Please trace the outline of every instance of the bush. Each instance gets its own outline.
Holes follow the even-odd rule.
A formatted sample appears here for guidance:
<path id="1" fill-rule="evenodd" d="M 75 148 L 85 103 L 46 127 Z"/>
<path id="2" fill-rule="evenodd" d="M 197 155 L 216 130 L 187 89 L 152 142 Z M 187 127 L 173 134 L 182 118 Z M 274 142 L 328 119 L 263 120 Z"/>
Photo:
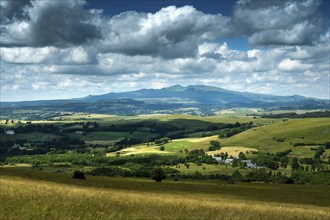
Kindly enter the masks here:
<path id="1" fill-rule="evenodd" d="M 86 179 L 84 173 L 80 171 L 74 171 L 73 177 L 71 178 L 78 179 Z"/>
<path id="2" fill-rule="evenodd" d="M 163 169 L 159 167 L 159 168 L 154 169 L 151 174 L 152 179 L 156 181 L 157 182 L 162 182 L 162 179 L 163 181 L 166 177 L 166 175 Z"/>

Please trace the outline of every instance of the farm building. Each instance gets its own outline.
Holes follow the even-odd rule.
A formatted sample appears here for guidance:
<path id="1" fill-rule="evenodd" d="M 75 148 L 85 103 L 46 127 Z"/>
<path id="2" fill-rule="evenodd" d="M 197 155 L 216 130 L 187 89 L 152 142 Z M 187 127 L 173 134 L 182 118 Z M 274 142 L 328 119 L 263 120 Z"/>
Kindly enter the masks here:
<path id="1" fill-rule="evenodd" d="M 259 169 L 259 167 L 257 165 L 250 162 L 246 164 L 246 167 L 250 169 Z"/>
<path id="2" fill-rule="evenodd" d="M 234 159 L 228 158 L 230 159 L 226 159 L 225 162 L 224 160 L 225 164 L 232 164 L 233 160 Z"/>
<path id="3" fill-rule="evenodd" d="M 6 133 L 8 135 L 14 135 L 15 134 L 14 130 L 7 130 Z"/>
<path id="4" fill-rule="evenodd" d="M 217 157 L 213 156 L 213 157 L 218 163 L 222 162 L 222 157 Z"/>

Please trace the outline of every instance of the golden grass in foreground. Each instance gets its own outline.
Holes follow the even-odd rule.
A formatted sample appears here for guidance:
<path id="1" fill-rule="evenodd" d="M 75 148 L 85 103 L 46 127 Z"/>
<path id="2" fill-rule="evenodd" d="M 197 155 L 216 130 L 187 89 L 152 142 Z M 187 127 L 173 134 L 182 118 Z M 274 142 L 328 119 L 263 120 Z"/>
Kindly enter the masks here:
<path id="1" fill-rule="evenodd" d="M 175 194 L 158 191 L 150 192 L 134 190 L 90 187 L 85 185 L 72 185 L 18 177 L 12 176 L 1 176 L 0 180 L 1 192 L 1 219 L 117 219 L 231 219 L 306 219 L 310 220 L 315 219 L 329 219 L 329 208 L 316 206 L 308 204 L 300 204 L 298 205 L 285 203 L 252 201 L 235 198 L 225 195 L 209 196 L 206 194 L 195 193 L 191 195 L 180 196 L 180 194 Z M 153 183 L 158 185 L 162 189 L 162 183 Z"/>

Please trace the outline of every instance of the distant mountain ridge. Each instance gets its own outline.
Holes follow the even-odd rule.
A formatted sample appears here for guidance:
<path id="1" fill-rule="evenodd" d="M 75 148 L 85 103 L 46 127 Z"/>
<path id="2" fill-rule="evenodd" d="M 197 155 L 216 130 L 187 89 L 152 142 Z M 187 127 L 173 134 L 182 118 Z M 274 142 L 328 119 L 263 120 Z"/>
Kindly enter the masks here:
<path id="1" fill-rule="evenodd" d="M 102 95 L 90 96 L 80 99 L 86 101 L 96 101 L 114 99 L 127 99 L 142 100 L 146 101 L 149 99 L 159 99 L 160 102 L 163 98 L 172 99 L 181 99 L 184 101 L 190 101 L 190 103 L 218 104 L 248 102 L 291 102 L 305 100 L 309 99 L 316 100 L 320 100 L 313 98 L 309 98 L 302 96 L 297 95 L 289 96 L 278 96 L 261 94 L 244 92 L 240 92 L 227 90 L 220 88 L 211 86 L 197 85 L 192 85 L 185 87 L 178 85 L 173 86 L 160 89 L 143 89 L 135 91 L 118 93 L 110 93 Z"/>
<path id="2" fill-rule="evenodd" d="M 178 85 L 172 86 L 160 89 L 143 89 L 134 91 L 117 93 L 113 92 L 101 95 L 90 95 L 85 97 L 72 99 L 60 100 L 47 100 L 35 101 L 13 102 L 1 102 L 1 108 L 6 108 L 10 107 L 19 108 L 25 108 L 29 107 L 40 108 L 62 111 L 74 111 L 102 113 L 121 114 L 134 114 L 162 112 L 163 113 L 183 113 L 181 109 L 190 108 L 194 108 L 196 112 L 208 113 L 218 109 L 240 107 L 283 109 L 330 109 L 329 100 L 316 99 L 297 95 L 287 96 L 279 96 L 244 92 L 232 91 L 212 86 L 198 85 L 192 85 L 185 87 Z"/>

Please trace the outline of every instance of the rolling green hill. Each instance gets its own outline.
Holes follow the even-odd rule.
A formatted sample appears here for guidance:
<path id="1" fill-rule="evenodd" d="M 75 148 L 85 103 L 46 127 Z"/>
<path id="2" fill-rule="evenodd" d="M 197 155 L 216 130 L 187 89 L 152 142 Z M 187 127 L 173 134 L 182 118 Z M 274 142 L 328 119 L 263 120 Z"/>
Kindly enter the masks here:
<path id="1" fill-rule="evenodd" d="M 240 146 L 257 148 L 261 151 L 269 152 L 273 152 L 282 151 L 288 149 L 296 149 L 293 146 L 294 143 L 304 143 L 312 145 L 323 143 L 330 141 L 330 118 L 324 118 L 322 119 L 291 119 L 287 121 L 275 123 L 270 125 L 253 128 L 241 133 L 225 139 L 222 139 L 221 142 L 224 146 Z M 283 138 L 283 141 L 279 140 Z"/>
<path id="2" fill-rule="evenodd" d="M 290 156 L 309 155 L 314 153 L 310 150 L 311 146 L 315 146 L 330 141 L 330 119 L 326 118 L 321 118 L 319 119 L 293 119 L 286 121 L 282 121 L 275 123 L 253 128 L 228 138 L 218 138 L 217 135 L 209 137 L 199 138 L 187 138 L 174 140 L 164 145 L 165 147 L 165 152 L 178 153 L 182 150 L 186 149 L 190 150 L 195 149 L 202 149 L 207 150 L 210 140 L 218 140 L 224 148 L 229 152 L 231 147 L 253 148 L 257 149 L 261 152 L 267 152 L 274 153 L 285 150 L 292 149 Z M 162 153 L 157 146 L 138 145 L 139 151 L 142 154 L 143 150 L 153 148 L 152 154 L 157 152 Z M 310 146 L 309 147 L 301 146 L 294 147 L 294 143 L 303 143 Z M 134 155 L 134 149 L 131 149 L 130 153 Z"/>

